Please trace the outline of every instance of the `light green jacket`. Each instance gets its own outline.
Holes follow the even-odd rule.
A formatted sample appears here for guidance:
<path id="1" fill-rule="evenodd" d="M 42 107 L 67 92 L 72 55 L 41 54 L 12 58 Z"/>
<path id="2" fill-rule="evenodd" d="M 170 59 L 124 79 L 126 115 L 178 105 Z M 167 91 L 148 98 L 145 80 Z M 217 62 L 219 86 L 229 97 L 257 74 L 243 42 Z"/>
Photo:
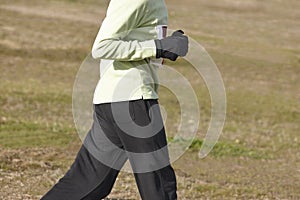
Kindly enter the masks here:
<path id="1" fill-rule="evenodd" d="M 95 90 L 93 102 L 95 104 L 141 99 L 157 99 L 158 80 L 157 71 L 162 64 L 162 59 L 156 59 L 156 47 L 153 39 L 160 39 L 165 37 L 166 28 L 168 21 L 168 14 L 164 0 L 111 0 L 109 4 L 105 19 L 102 24 L 95 41 L 92 50 L 92 56 L 96 59 L 101 59 L 100 66 L 100 79 Z"/>

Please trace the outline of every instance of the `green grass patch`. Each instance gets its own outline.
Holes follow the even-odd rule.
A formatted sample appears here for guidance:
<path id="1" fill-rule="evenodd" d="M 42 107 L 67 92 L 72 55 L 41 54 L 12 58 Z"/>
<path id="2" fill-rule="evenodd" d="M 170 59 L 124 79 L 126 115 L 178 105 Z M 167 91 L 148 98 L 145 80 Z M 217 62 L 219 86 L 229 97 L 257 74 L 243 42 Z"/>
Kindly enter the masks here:
<path id="1" fill-rule="evenodd" d="M 207 192 L 212 193 L 218 190 L 219 188 L 218 186 L 214 185 L 199 185 L 195 187 L 195 190 L 198 192 L 203 193 Z"/>
<path id="2" fill-rule="evenodd" d="M 8 148 L 16 148 L 50 146 L 62 147 L 69 144 L 72 139 L 76 136 L 74 128 L 60 124 L 46 124 L 36 123 L 25 121 L 8 121 L 0 124 L 0 142 L 1 146 Z"/>
<path id="3" fill-rule="evenodd" d="M 267 152 L 252 148 L 249 148 L 241 144 L 225 141 L 218 141 L 215 145 L 212 150 L 209 154 L 215 157 L 227 157 L 225 156 L 234 157 L 246 157 L 256 159 L 263 159 L 270 158 L 270 156 Z M 194 152 L 200 150 L 202 145 L 203 145 L 203 140 L 199 139 L 194 139 L 193 141 L 186 139 L 169 137 L 168 140 L 169 143 L 180 143 L 184 145 L 191 143 L 189 147 L 188 148 L 189 150 Z"/>
<path id="4" fill-rule="evenodd" d="M 249 121 L 249 119 L 260 120 L 267 119 L 274 124 L 282 122 L 299 122 L 300 118 L 300 113 L 298 109 L 299 107 L 299 103 L 297 99 L 287 98 L 276 93 L 271 92 L 267 94 L 258 94 L 253 91 L 244 90 L 240 88 L 233 91 L 228 92 L 228 115 L 233 118 L 239 121 Z"/>

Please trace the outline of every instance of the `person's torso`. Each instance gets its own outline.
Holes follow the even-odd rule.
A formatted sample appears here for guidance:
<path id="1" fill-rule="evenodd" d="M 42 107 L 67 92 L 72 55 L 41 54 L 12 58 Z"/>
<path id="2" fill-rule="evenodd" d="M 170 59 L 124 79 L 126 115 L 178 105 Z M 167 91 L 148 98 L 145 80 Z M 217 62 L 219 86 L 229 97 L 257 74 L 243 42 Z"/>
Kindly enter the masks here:
<path id="1" fill-rule="evenodd" d="M 137 61 L 126 61 L 108 60 L 102 59 L 100 63 L 100 81 L 99 81 L 95 91 L 93 103 L 95 104 L 141 99 L 158 99 L 157 91 L 159 82 L 157 72 L 158 68 L 162 65 L 162 59 L 148 58 Z M 166 28 L 168 21 L 168 16 L 167 9 L 163 0 L 142 0 L 147 3 L 146 12 L 140 22 L 135 22 L 134 18 L 128 21 L 118 35 L 119 38 L 124 41 L 128 41 L 135 40 L 142 41 L 154 39 L 160 39 L 166 36 Z M 112 0 L 108 10 L 108 12 L 119 12 L 122 16 L 122 12 L 126 12 L 126 2 L 130 4 L 130 0 L 124 1 L 122 6 L 118 4 L 117 8 L 111 7 L 118 3 L 112 1 L 116 1 L 121 2 L 118 0 Z M 136 27 L 132 24 L 139 24 Z"/>

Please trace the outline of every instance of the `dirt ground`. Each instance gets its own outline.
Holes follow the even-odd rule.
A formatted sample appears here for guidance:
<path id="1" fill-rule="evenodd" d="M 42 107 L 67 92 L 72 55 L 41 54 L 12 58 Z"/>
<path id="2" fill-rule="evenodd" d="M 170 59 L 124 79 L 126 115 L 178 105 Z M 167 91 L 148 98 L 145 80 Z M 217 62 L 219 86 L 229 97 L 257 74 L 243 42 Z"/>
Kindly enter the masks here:
<path id="1" fill-rule="evenodd" d="M 208 126 L 210 115 L 210 104 L 208 92 L 203 82 L 182 60 L 172 65 L 188 78 L 201 100 L 200 106 L 202 115 L 196 141 L 183 156 L 173 164 L 178 179 L 178 195 L 180 200 L 211 199 L 300 199 L 300 75 L 300 2 L 296 0 L 264 0 L 217 0 L 213 1 L 197 0 L 166 0 L 169 11 L 169 28 L 174 29 L 182 29 L 206 48 L 218 66 L 224 80 L 227 96 L 227 116 L 224 130 L 218 143 L 209 156 L 203 159 L 198 158 L 199 145 Z M 77 70 L 84 59 L 89 53 L 105 12 L 108 1 L 86 0 L 0 0 L 0 71 L 0 200 L 38 200 L 69 168 L 81 144 L 75 129 L 72 114 L 72 90 Z M 140 199 L 132 173 L 121 172 L 109 198 L 114 199 Z M 177 131 L 176 120 L 179 114 L 176 110 L 169 110 L 168 127 L 171 133 Z M 169 94 L 162 94 L 161 100 L 171 107 L 176 105 Z"/>

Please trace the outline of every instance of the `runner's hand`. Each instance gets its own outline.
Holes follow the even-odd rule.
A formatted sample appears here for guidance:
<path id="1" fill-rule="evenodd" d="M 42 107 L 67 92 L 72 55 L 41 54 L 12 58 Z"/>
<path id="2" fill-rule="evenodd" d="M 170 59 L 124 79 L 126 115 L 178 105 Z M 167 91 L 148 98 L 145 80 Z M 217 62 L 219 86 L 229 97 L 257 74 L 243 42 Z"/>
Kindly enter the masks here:
<path id="1" fill-rule="evenodd" d="M 182 30 L 177 30 L 170 36 L 160 40 L 156 39 L 155 42 L 157 51 L 156 58 L 166 58 L 171 60 L 174 61 L 180 56 L 182 57 L 186 55 L 188 51 L 188 38 L 184 33 Z"/>

